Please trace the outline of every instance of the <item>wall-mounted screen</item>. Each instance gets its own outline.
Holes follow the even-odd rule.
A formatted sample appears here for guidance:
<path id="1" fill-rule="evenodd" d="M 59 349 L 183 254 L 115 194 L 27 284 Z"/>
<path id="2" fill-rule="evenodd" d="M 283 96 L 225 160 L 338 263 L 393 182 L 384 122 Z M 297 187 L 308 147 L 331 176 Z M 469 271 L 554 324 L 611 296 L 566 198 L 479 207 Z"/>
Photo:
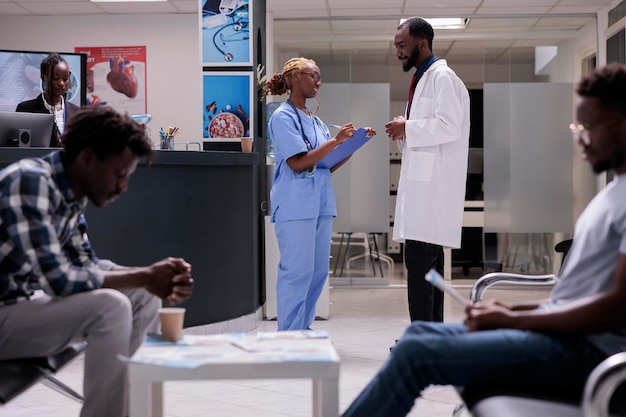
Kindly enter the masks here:
<path id="1" fill-rule="evenodd" d="M 15 111 L 18 103 L 35 98 L 42 92 L 42 82 L 40 74 L 40 63 L 50 52 L 4 50 L 0 50 L 0 111 Z M 67 100 L 79 106 L 86 105 L 86 54 L 58 52 L 67 61 L 70 68 L 70 74 L 72 85 L 67 94 Z"/>
<path id="2" fill-rule="evenodd" d="M 53 114 L 41 113 L 13 112 L 4 112 L 0 111 L 0 147 L 49 147 L 53 127 L 54 118 Z"/>

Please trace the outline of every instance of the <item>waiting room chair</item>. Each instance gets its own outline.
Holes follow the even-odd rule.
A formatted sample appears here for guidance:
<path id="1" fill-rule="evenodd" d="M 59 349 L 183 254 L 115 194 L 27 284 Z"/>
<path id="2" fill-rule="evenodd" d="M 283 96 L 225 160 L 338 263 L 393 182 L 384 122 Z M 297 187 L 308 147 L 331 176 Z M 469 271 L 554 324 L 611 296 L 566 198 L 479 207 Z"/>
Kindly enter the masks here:
<path id="1" fill-rule="evenodd" d="M 626 351 L 607 358 L 596 367 L 587 380 L 582 399 L 573 397 L 568 393 L 554 393 L 548 394 L 536 391 L 531 387 L 500 386 L 496 387 L 461 387 L 458 391 L 464 403 L 455 409 L 453 416 L 460 416 L 465 407 L 473 417 L 529 417 L 587 417 L 626 416 Z M 553 285 L 558 278 L 553 275 L 532 276 L 506 273 L 491 273 L 480 278 L 471 289 L 470 298 L 473 303 L 481 301 L 487 288 L 502 283 L 517 285 Z M 555 245 L 555 250 L 564 254 L 564 260 L 572 243 L 571 239 Z"/>
<path id="2" fill-rule="evenodd" d="M 525 389 L 472 387 L 458 390 L 472 417 L 591 417 L 626 416 L 626 351 L 611 356 L 603 361 L 594 369 L 588 378 L 583 393 L 582 399 L 560 394 L 547 395 L 539 392 L 534 392 L 529 388 Z M 463 408 L 457 407 L 453 416 L 459 416 Z"/>
<path id="3" fill-rule="evenodd" d="M 78 402 L 82 403 L 84 400 L 83 396 L 78 393 L 55 377 L 54 374 L 78 356 L 85 350 L 87 342 L 79 342 L 69 346 L 56 355 L 45 357 L 15 359 L 0 361 L 0 404 L 4 405 L 39 381 L 40 382 Z"/>

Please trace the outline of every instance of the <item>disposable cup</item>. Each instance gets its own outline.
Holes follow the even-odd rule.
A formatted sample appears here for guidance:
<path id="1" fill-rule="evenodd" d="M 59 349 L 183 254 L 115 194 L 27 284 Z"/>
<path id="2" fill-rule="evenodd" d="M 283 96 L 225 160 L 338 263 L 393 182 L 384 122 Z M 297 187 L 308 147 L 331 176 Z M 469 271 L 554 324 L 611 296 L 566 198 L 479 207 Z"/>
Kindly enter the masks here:
<path id="1" fill-rule="evenodd" d="M 253 140 L 252 138 L 241 138 L 241 146 L 242 152 L 248 153 L 252 152 Z"/>
<path id="2" fill-rule="evenodd" d="M 184 320 L 185 308 L 177 307 L 167 307 L 159 309 L 160 324 L 161 322 L 162 339 L 166 341 L 170 341 L 174 342 L 179 341 L 182 337 L 182 333 Z"/>

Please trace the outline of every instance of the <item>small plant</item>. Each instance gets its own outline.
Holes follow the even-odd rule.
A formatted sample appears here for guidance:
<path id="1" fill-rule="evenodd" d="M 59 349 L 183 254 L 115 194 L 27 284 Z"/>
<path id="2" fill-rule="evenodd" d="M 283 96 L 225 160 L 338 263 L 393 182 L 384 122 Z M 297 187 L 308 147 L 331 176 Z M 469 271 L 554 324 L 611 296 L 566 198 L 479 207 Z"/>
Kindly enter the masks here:
<path id="1" fill-rule="evenodd" d="M 264 74 L 265 70 L 265 68 L 263 65 L 259 64 L 258 66 L 257 64 L 257 92 L 260 102 L 263 98 L 264 90 L 267 83 L 267 74 Z"/>

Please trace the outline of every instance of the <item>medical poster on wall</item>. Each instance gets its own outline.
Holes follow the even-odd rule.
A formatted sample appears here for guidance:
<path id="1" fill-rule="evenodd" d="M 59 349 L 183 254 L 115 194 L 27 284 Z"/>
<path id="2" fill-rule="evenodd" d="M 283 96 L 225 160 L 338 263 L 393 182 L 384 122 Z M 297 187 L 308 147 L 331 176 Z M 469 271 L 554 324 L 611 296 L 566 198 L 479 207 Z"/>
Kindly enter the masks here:
<path id="1" fill-rule="evenodd" d="M 203 137 L 218 141 L 248 137 L 252 137 L 250 121 L 254 120 L 252 112 L 253 106 L 253 76 L 252 72 L 205 72 L 203 76 Z"/>
<path id="2" fill-rule="evenodd" d="M 199 0 L 200 36 L 201 61 L 203 66 L 251 66 L 253 61 L 251 36 L 250 32 L 252 15 L 251 11 L 252 3 L 248 0 Z"/>
<path id="3" fill-rule="evenodd" d="M 146 92 L 146 46 L 109 46 L 107 47 L 75 47 L 75 51 L 87 54 L 87 72 L 86 77 L 87 99 L 87 105 L 93 107 L 108 105 L 121 112 L 132 114 L 143 114 L 147 113 Z"/>

